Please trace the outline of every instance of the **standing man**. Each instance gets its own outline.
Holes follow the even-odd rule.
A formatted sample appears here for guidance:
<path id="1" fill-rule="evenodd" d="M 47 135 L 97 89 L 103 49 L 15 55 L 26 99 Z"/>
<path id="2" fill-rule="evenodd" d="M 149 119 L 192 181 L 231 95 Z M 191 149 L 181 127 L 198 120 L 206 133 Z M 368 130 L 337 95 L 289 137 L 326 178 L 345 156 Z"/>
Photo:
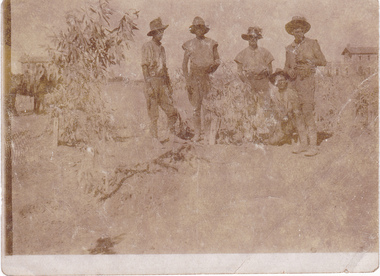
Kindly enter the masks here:
<path id="1" fill-rule="evenodd" d="M 189 99 L 194 108 L 193 116 L 194 128 L 194 132 L 195 134 L 193 139 L 196 143 L 201 140 L 201 115 L 202 103 L 204 96 L 210 91 L 210 81 L 209 74 L 210 74 L 216 71 L 220 64 L 219 54 L 217 50 L 218 44 L 217 42 L 209 38 L 205 37 L 205 35 L 210 29 L 205 25 L 205 21 L 200 17 L 194 17 L 193 23 L 190 27 L 190 32 L 195 34 L 195 38 L 184 43 L 182 47 L 185 51 L 182 68 L 185 77 L 188 94 Z M 190 60 L 190 72 L 189 74 L 188 65 Z"/>
<path id="2" fill-rule="evenodd" d="M 286 31 L 296 39 L 286 48 L 286 54 L 285 71 L 293 81 L 294 87 L 296 89 L 301 106 L 301 111 L 304 118 L 306 129 L 306 133 L 302 134 L 300 132 L 300 146 L 292 152 L 297 153 L 306 152 L 304 156 L 313 156 L 318 154 L 317 143 L 317 130 L 314 118 L 314 111 L 315 103 L 314 99 L 315 87 L 315 81 L 314 77 L 317 66 L 325 66 L 327 62 L 321 50 L 317 40 L 306 38 L 304 35 L 310 30 L 311 26 L 304 17 L 295 16 L 285 26 Z M 310 142 L 308 144 L 307 137 Z"/>
<path id="3" fill-rule="evenodd" d="M 249 102 L 253 102 L 252 111 L 258 115 L 261 119 L 260 125 L 263 125 L 263 129 L 265 129 L 265 118 L 269 118 L 271 111 L 271 99 L 269 91 L 269 77 L 272 72 L 272 63 L 274 59 L 271 53 L 267 49 L 258 46 L 258 40 L 262 38 L 262 29 L 258 27 L 249 27 L 247 33 L 240 36 L 249 42 L 249 46 L 243 50 L 236 56 L 235 61 L 237 64 L 237 68 L 238 74 L 241 80 L 250 87 L 250 93 L 248 97 Z M 257 126 L 256 127 L 261 128 L 261 126 Z"/>
<path id="4" fill-rule="evenodd" d="M 157 18 L 150 22 L 150 27 L 151 31 L 146 35 L 152 36 L 152 40 L 145 43 L 142 47 L 142 64 L 141 62 L 145 83 L 145 91 L 144 89 L 147 104 L 148 114 L 151 121 L 150 132 L 153 138 L 158 138 L 158 130 L 157 123 L 159 116 L 159 112 L 158 107 L 160 106 L 166 114 L 168 118 L 168 126 L 171 133 L 175 135 L 175 126 L 178 116 L 178 111 L 173 105 L 172 90 L 166 64 L 165 48 L 160 44 L 163 37 L 164 31 L 168 26 L 162 24 L 161 18 Z"/>

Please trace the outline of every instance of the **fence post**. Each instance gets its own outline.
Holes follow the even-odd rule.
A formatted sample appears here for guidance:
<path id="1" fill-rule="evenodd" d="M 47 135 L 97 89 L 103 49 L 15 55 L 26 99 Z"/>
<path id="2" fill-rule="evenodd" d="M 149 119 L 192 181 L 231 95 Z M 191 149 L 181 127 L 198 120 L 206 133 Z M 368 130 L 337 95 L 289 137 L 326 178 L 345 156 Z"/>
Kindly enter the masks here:
<path id="1" fill-rule="evenodd" d="M 213 114 L 211 114 L 211 120 L 209 132 L 209 144 L 211 145 L 215 145 L 216 143 L 216 136 L 218 132 L 220 125 L 220 121 L 221 121 L 220 117 L 217 116 Z"/>
<path id="2" fill-rule="evenodd" d="M 54 117 L 53 120 L 53 148 L 56 148 L 58 146 L 59 130 L 59 122 L 58 117 Z"/>

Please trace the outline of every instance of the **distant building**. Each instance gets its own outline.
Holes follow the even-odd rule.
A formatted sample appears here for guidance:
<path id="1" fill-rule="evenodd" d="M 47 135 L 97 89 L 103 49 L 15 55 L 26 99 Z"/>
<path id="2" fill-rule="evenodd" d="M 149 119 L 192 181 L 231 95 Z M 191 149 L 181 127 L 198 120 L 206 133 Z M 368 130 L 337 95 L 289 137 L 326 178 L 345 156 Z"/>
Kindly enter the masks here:
<path id="1" fill-rule="evenodd" d="M 31 72 L 35 72 L 44 64 L 45 64 L 49 63 L 49 59 L 46 57 L 38 57 L 36 56 L 32 57 L 27 55 L 23 55 L 19 60 L 20 64 L 21 62 L 22 73 L 24 73 L 28 71 Z"/>
<path id="2" fill-rule="evenodd" d="M 343 50 L 342 54 L 344 57 L 344 63 L 349 65 L 351 71 L 360 75 L 369 75 L 373 73 L 378 70 L 378 47 L 350 47 L 350 45 L 346 45 L 348 46 Z"/>
<path id="3" fill-rule="evenodd" d="M 341 75 L 345 76 L 356 75 L 368 76 L 378 71 L 378 47 L 352 47 L 348 44 L 346 48 L 342 51 L 343 58 L 343 62 L 332 62 L 328 63 L 325 70 L 327 74 L 332 75 Z"/>

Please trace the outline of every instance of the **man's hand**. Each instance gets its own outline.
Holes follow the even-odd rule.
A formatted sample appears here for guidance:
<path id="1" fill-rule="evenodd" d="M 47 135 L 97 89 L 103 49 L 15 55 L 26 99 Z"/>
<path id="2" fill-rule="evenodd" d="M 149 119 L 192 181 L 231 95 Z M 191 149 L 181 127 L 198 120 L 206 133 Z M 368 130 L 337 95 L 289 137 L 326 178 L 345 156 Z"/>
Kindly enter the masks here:
<path id="1" fill-rule="evenodd" d="M 304 72 L 309 71 L 313 69 L 311 68 L 315 67 L 310 63 L 305 63 L 303 64 L 297 64 L 296 67 L 297 70 L 306 71 Z"/>
<path id="2" fill-rule="evenodd" d="M 289 75 L 290 79 L 295 79 L 297 75 L 296 74 L 295 70 L 293 69 L 289 69 L 285 72 Z"/>
<path id="3" fill-rule="evenodd" d="M 209 73 L 214 73 L 218 68 L 220 66 L 220 62 L 221 61 L 217 60 L 206 70 L 206 73 L 211 74 Z"/>
<path id="4" fill-rule="evenodd" d="M 168 74 L 165 76 L 165 83 L 168 89 L 169 95 L 172 95 L 173 93 L 173 89 L 172 87 L 170 78 Z"/>
<path id="5" fill-rule="evenodd" d="M 299 65 L 307 65 L 313 67 L 311 66 L 315 66 L 313 61 L 309 59 L 303 58 L 305 57 L 301 57 L 298 55 L 296 55 L 295 60 L 296 60 L 296 64 Z"/>
<path id="6" fill-rule="evenodd" d="M 153 78 L 151 77 L 146 77 L 145 80 L 146 94 L 147 92 L 148 96 L 153 96 L 154 92 L 153 88 L 152 83 Z"/>
<path id="7" fill-rule="evenodd" d="M 185 79 L 186 83 L 185 88 L 188 94 L 191 95 L 192 95 L 193 92 L 191 87 L 191 83 L 190 76 L 188 75 L 184 77 L 186 78 Z"/>
<path id="8" fill-rule="evenodd" d="M 300 64 L 301 62 L 301 64 L 306 62 L 306 60 L 304 58 L 297 54 L 295 57 L 295 60 L 297 64 Z"/>
<path id="9" fill-rule="evenodd" d="M 269 68 L 266 67 L 262 69 L 258 74 L 260 76 L 269 76 L 270 75 Z"/>

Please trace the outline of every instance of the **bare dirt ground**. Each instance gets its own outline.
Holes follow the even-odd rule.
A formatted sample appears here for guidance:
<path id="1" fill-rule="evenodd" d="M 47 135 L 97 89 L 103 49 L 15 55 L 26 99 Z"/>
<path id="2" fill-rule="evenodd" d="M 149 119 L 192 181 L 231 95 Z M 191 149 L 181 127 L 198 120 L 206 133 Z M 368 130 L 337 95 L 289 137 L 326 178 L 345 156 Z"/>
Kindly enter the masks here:
<path id="1" fill-rule="evenodd" d="M 359 129 L 336 133 L 330 138 L 321 142 L 319 155 L 311 158 L 292 154 L 290 144 L 279 147 L 257 145 L 249 143 L 240 146 L 230 145 L 209 145 L 169 142 L 161 146 L 151 140 L 147 132 L 148 119 L 141 85 L 115 83 L 108 85 L 107 94 L 113 104 L 115 120 L 120 138 L 108 143 L 102 169 L 106 172 L 117 168 L 127 177 L 121 180 L 119 188 L 103 200 L 85 193 L 83 185 L 78 180 L 78 169 L 91 159 L 89 154 L 72 147 L 59 146 L 55 149 L 52 145 L 51 121 L 47 115 L 35 115 L 28 112 L 31 108 L 26 99 L 17 99 L 20 116 L 12 118 L 13 152 L 13 184 L 14 254 L 102 254 L 221 253 L 311 252 L 378 251 L 378 139 L 375 135 Z M 191 112 L 185 95 L 179 94 L 174 98 L 183 116 L 190 116 Z M 160 130 L 165 128 L 164 116 L 160 117 Z"/>

